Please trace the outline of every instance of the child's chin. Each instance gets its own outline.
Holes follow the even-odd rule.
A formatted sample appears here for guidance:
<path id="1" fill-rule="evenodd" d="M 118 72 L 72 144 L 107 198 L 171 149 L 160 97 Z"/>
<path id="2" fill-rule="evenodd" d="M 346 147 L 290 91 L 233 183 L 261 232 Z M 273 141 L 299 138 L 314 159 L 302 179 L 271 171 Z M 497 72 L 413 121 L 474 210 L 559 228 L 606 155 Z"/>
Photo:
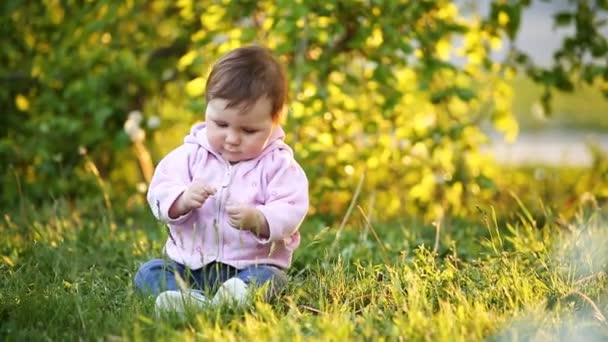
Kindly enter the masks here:
<path id="1" fill-rule="evenodd" d="M 242 161 L 245 160 L 245 159 L 238 157 L 225 156 L 224 159 L 230 163 L 237 163 Z"/>

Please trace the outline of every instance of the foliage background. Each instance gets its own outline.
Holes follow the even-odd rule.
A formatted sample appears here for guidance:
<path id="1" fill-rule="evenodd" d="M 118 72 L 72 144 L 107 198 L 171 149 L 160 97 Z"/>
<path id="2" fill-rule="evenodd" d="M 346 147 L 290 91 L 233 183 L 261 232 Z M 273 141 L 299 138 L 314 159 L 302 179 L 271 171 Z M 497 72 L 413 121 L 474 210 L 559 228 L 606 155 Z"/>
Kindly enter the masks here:
<path id="1" fill-rule="evenodd" d="M 0 174 L 3 178 L 2 204 L 10 205 L 24 198 L 40 203 L 59 197 L 79 198 L 104 191 L 107 201 L 126 202 L 129 208 L 140 204 L 153 164 L 178 144 L 193 123 L 203 119 L 205 76 L 217 57 L 237 46 L 253 43 L 270 47 L 289 68 L 291 101 L 286 126 L 289 141 L 311 179 L 312 214 L 342 215 L 356 192 L 359 202 L 372 215 L 374 211 L 386 219 L 405 214 L 419 214 L 430 220 L 474 212 L 474 203 L 488 201 L 500 194 L 495 181 L 499 175 L 490 158 L 480 152 L 489 124 L 509 141 L 515 140 L 519 128 L 513 112 L 513 80 L 519 69 L 541 86 L 540 101 L 544 112 L 550 113 L 554 89 L 570 92 L 579 81 L 606 95 L 608 74 L 605 61 L 608 49 L 598 17 L 606 7 L 605 1 L 581 1 L 555 16 L 556 25 L 574 27 L 574 35 L 565 39 L 552 67 L 538 68 L 530 58 L 509 43 L 517 37 L 521 15 L 531 1 L 493 1 L 487 13 L 464 13 L 451 1 L 254 1 L 97 1 L 51 0 L 27 2 L 9 0 L 0 5 L 3 39 L 0 51 L 3 113 L 0 120 Z M 506 59 L 498 61 L 489 58 L 492 51 L 508 45 Z M 460 66 L 451 62 L 456 55 L 465 60 Z M 354 191 L 361 181 L 361 192 Z"/>

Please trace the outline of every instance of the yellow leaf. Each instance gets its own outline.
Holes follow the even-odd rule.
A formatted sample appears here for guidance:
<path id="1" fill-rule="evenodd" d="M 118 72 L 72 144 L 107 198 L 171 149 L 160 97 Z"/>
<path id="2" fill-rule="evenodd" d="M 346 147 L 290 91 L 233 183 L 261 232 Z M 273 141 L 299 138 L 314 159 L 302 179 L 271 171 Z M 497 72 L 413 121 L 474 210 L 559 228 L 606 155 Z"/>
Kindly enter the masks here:
<path id="1" fill-rule="evenodd" d="M 189 52 L 182 56 L 179 60 L 177 65 L 179 70 L 182 71 L 193 63 L 197 55 L 196 51 L 189 51 Z"/>
<path id="2" fill-rule="evenodd" d="M 458 8 L 455 4 L 451 3 L 441 8 L 437 12 L 437 17 L 443 20 L 455 17 L 458 13 Z"/>
<path id="3" fill-rule="evenodd" d="M 327 31 L 321 31 L 317 33 L 317 38 L 319 41 L 320 42 L 325 43 L 329 41 L 330 37 Z"/>
<path id="4" fill-rule="evenodd" d="M 243 32 L 244 31 L 240 28 L 234 28 L 228 31 L 228 35 L 230 38 L 238 40 L 242 36 Z"/>
<path id="5" fill-rule="evenodd" d="M 437 42 L 437 43 L 435 47 L 435 51 L 438 57 L 442 60 L 448 60 L 450 57 L 450 52 L 451 46 L 450 42 L 446 39 L 442 39 Z"/>
<path id="6" fill-rule="evenodd" d="M 150 325 L 154 325 L 156 323 L 153 320 L 148 317 L 141 315 L 139 315 L 138 318 L 141 321 L 146 324 Z"/>
<path id="7" fill-rule="evenodd" d="M 412 120 L 412 125 L 417 132 L 423 133 L 429 130 L 429 129 L 437 124 L 437 118 L 436 113 L 428 111 L 430 112 L 425 112 L 417 114 Z"/>
<path id="8" fill-rule="evenodd" d="M 291 103 L 291 113 L 294 118 L 299 118 L 303 116 L 305 111 L 305 107 L 304 106 L 301 102 L 295 101 Z"/>
<path id="9" fill-rule="evenodd" d="M 435 187 L 435 180 L 433 175 L 431 172 L 427 172 L 418 183 L 411 187 L 409 191 L 409 195 L 414 199 L 420 200 L 424 202 L 428 202 L 431 197 Z"/>
<path id="10" fill-rule="evenodd" d="M 2 259 L 4 263 L 11 267 L 14 267 L 14 264 L 10 258 L 6 256 L 1 256 Z"/>
<path id="11" fill-rule="evenodd" d="M 201 77 L 197 77 L 187 83 L 185 89 L 187 94 L 192 97 L 196 97 L 201 95 L 204 93 L 206 85 L 205 79 Z"/>
<path id="12" fill-rule="evenodd" d="M 498 16 L 498 21 L 501 26 L 505 26 L 509 22 L 509 18 L 508 14 L 503 11 L 501 11 Z"/>
<path id="13" fill-rule="evenodd" d="M 504 137 L 506 142 L 514 142 L 517 137 L 519 130 L 518 124 L 514 117 L 510 112 L 504 111 L 500 111 L 495 114 L 494 121 L 495 126 L 497 130 L 501 132 L 505 135 Z"/>
<path id="14" fill-rule="evenodd" d="M 489 39 L 491 48 L 494 50 L 500 50 L 502 47 L 502 40 L 500 37 L 494 36 Z"/>
<path id="15" fill-rule="evenodd" d="M 332 71 L 330 74 L 329 78 L 331 81 L 332 82 L 336 84 L 340 84 L 344 83 L 345 79 L 345 74 L 342 72 L 336 71 Z"/>
<path id="16" fill-rule="evenodd" d="M 477 49 L 473 49 L 468 53 L 467 58 L 468 56 L 468 62 L 472 64 L 473 65 L 480 65 L 482 62 L 485 55 L 484 49 L 480 48 L 475 48 Z"/>
<path id="17" fill-rule="evenodd" d="M 333 144 L 333 138 L 331 134 L 327 133 L 323 133 L 318 136 L 318 141 L 322 144 L 326 146 L 332 146 Z"/>
<path id="18" fill-rule="evenodd" d="M 207 36 L 207 32 L 204 30 L 198 30 L 198 31 L 193 34 L 192 33 L 191 40 L 194 42 L 198 42 L 202 40 Z"/>
<path id="19" fill-rule="evenodd" d="M 317 24 L 320 28 L 324 28 L 328 27 L 331 21 L 331 18 L 327 16 L 319 16 L 317 20 Z"/>
<path id="20" fill-rule="evenodd" d="M 271 29 L 274 23 L 274 19 L 271 17 L 269 17 L 265 19 L 262 25 L 262 29 L 265 31 L 267 31 Z"/>
<path id="21" fill-rule="evenodd" d="M 451 186 L 446 188 L 446 199 L 447 199 L 449 203 L 456 207 L 460 207 L 461 206 L 463 190 L 464 190 L 463 186 L 461 182 L 457 181 Z"/>
<path id="22" fill-rule="evenodd" d="M 49 4 L 47 8 L 50 15 L 51 22 L 54 24 L 58 24 L 62 22 L 64 18 L 65 13 L 63 9 L 59 3 L 56 2 L 52 4 Z"/>
<path id="23" fill-rule="evenodd" d="M 367 161 L 367 165 L 370 169 L 374 169 L 378 167 L 380 162 L 378 158 L 375 156 L 371 156 Z"/>
<path id="24" fill-rule="evenodd" d="M 210 29 L 215 29 L 222 23 L 225 12 L 225 9 L 219 5 L 209 5 L 200 17 L 200 21 L 203 26 Z"/>
<path id="25" fill-rule="evenodd" d="M 352 144 L 346 143 L 345 142 L 336 152 L 336 158 L 341 161 L 346 161 L 351 159 L 356 153 L 354 148 Z"/>
<path id="26" fill-rule="evenodd" d="M 18 94 L 15 99 L 15 104 L 18 110 L 19 109 L 21 111 L 25 111 L 29 110 L 29 102 L 27 98 L 23 95 L 22 94 Z"/>
<path id="27" fill-rule="evenodd" d="M 383 35 L 381 30 L 377 28 L 374 28 L 371 35 L 367 38 L 366 43 L 370 48 L 375 48 L 379 46 L 383 43 Z"/>

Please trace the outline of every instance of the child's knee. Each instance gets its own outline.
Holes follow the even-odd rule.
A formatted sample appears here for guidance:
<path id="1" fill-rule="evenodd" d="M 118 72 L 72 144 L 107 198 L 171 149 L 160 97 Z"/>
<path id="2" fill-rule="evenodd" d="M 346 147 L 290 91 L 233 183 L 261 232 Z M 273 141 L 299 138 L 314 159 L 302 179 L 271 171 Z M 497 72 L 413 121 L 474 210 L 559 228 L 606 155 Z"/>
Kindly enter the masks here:
<path id="1" fill-rule="evenodd" d="M 277 296 L 287 284 L 288 278 L 285 272 L 278 268 L 271 266 L 256 266 L 248 269 L 238 275 L 245 283 L 254 288 L 262 288 L 264 292 L 264 296 L 265 300 L 269 300 Z"/>
<path id="2" fill-rule="evenodd" d="M 142 264 L 138 270 L 135 276 L 134 281 L 136 289 L 144 293 L 156 293 L 156 284 L 164 271 L 165 265 L 164 260 L 160 259 L 153 259 Z"/>

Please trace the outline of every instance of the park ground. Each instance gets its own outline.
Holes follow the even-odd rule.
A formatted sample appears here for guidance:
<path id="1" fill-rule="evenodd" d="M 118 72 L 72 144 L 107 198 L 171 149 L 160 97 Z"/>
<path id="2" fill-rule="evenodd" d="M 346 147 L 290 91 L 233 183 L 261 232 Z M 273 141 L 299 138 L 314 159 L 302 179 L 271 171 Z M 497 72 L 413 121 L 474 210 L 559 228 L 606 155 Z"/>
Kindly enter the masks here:
<path id="1" fill-rule="evenodd" d="M 141 262 L 159 255 L 166 237 L 164 228 L 143 209 L 127 217 L 115 218 L 102 200 L 74 205 L 58 199 L 54 205 L 34 209 L 24 202 L 13 211 L 5 213 L 0 224 L 2 238 L 0 268 L 0 335 L 3 340 L 123 340 L 178 339 L 193 340 L 361 340 L 498 341 L 553 340 L 599 341 L 608 338 L 606 276 L 608 234 L 605 205 L 592 196 L 577 198 L 568 210 L 574 212 L 569 221 L 546 207 L 527 208 L 515 195 L 512 199 L 515 210 L 508 215 L 496 211 L 492 203 L 480 203 L 477 215 L 468 220 L 453 220 L 438 228 L 428 223 L 405 219 L 389 223 L 362 222 L 341 228 L 313 217 L 302 226 L 303 243 L 296 253 L 290 273 L 293 282 L 277 299 L 269 303 L 258 301 L 244 307 L 221 306 L 190 314 L 186 320 L 156 320 L 153 311 L 153 300 L 134 292 L 133 276 Z M 578 178 L 576 172 L 567 175 L 547 169 L 557 183 Z"/>

